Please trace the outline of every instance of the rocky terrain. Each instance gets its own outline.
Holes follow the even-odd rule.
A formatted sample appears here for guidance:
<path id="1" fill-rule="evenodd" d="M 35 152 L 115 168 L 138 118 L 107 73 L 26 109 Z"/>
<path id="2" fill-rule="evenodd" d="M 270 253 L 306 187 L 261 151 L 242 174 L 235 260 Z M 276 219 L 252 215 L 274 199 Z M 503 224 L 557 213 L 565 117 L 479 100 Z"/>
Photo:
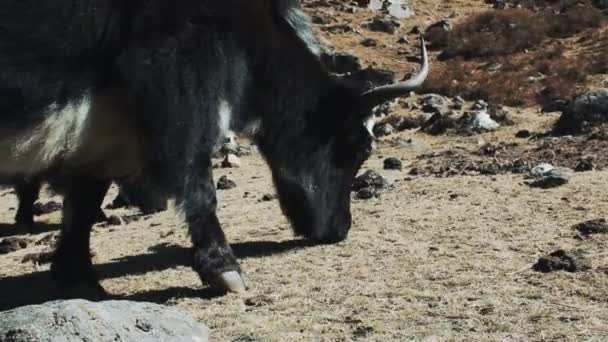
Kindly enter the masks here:
<path id="1" fill-rule="evenodd" d="M 215 159 L 220 219 L 242 265 L 250 288 L 246 294 L 219 296 L 205 289 L 189 266 L 189 238 L 174 209 L 143 217 L 134 209 L 105 209 L 112 220 L 96 225 L 91 240 L 95 266 L 104 287 L 115 299 L 152 302 L 176 307 L 209 326 L 212 341 L 364 341 L 411 340 L 489 341 L 608 340 L 608 226 L 605 220 L 608 209 L 608 130 L 608 89 L 608 69 L 586 63 L 585 77 L 570 77 L 572 93 L 557 89 L 550 79 L 562 80 L 551 65 L 543 75 L 521 63 L 517 85 L 505 84 L 503 90 L 523 99 L 517 106 L 509 96 L 488 96 L 468 84 L 459 97 L 432 83 L 425 90 L 378 109 L 375 150 L 353 185 L 353 227 L 347 241 L 334 245 L 316 246 L 294 237 L 279 208 L 266 164 L 253 147 L 227 145 Z M 570 66 L 604 48 L 603 36 L 608 29 L 605 1 L 572 1 L 574 9 L 554 8 L 556 1 L 411 1 L 404 7 L 376 1 L 307 0 L 303 2 L 317 32 L 330 47 L 326 61 L 335 72 L 369 80 L 371 85 L 405 77 L 417 66 L 417 36 L 425 32 L 431 45 L 481 13 L 563 13 L 588 9 L 600 19 L 585 20 L 585 29 L 503 55 L 522 62 L 542 49 L 560 45 Z M 48 192 L 42 195 L 39 214 L 40 234 L 28 234 L 12 224 L 16 202 L 13 190 L 0 189 L 0 311 L 55 299 L 48 275 L 49 257 L 58 232 L 60 198 Z M 491 78 L 503 74 L 494 57 L 480 56 L 455 61 L 442 57 L 448 47 L 433 48 L 430 81 L 461 76 L 445 72 L 461 64 L 477 84 L 484 84 L 486 69 L 498 68 Z M 113 188 L 105 202 L 109 203 L 118 190 Z"/>

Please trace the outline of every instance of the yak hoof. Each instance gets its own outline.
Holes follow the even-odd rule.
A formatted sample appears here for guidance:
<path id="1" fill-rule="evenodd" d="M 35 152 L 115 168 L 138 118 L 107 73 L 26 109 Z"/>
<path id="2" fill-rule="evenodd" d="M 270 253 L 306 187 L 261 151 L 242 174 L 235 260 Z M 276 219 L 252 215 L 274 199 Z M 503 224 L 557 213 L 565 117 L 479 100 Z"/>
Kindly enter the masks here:
<path id="1" fill-rule="evenodd" d="M 218 276 L 217 283 L 218 287 L 222 287 L 226 290 L 232 292 L 238 293 L 242 293 L 246 292 L 246 285 L 244 280 L 240 274 L 236 271 L 230 271 L 222 273 Z"/>

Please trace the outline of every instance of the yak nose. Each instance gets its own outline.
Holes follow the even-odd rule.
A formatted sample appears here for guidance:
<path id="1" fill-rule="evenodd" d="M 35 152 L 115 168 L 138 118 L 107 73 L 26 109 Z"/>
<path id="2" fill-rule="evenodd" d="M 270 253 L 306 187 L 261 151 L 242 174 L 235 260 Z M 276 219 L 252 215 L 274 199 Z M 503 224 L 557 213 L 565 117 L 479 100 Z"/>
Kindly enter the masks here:
<path id="1" fill-rule="evenodd" d="M 337 218 L 332 221 L 326 231 L 327 233 L 319 239 L 321 242 L 330 244 L 337 243 L 343 241 L 348 237 L 348 233 L 351 227 L 352 223 L 352 219 L 350 213 L 348 215 Z"/>

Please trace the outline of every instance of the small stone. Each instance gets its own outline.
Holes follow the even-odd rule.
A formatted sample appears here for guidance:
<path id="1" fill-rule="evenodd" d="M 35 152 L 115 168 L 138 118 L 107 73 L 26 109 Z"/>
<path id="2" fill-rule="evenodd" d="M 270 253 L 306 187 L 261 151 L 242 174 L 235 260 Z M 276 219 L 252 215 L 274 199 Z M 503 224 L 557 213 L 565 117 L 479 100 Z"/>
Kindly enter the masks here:
<path id="1" fill-rule="evenodd" d="M 266 194 L 262 196 L 261 201 L 266 202 L 275 200 L 278 197 L 274 194 Z"/>
<path id="2" fill-rule="evenodd" d="M 228 154 L 224 159 L 221 164 L 222 169 L 223 168 L 237 168 L 241 166 L 241 162 L 239 158 L 234 154 Z"/>
<path id="3" fill-rule="evenodd" d="M 112 215 L 107 218 L 106 222 L 108 226 L 119 226 L 123 224 L 123 220 L 118 216 L 116 215 Z"/>
<path id="4" fill-rule="evenodd" d="M 62 204 L 58 202 L 52 200 L 48 202 L 43 204 L 39 202 L 35 202 L 33 209 L 33 214 L 37 216 L 38 216 L 51 213 L 62 209 Z"/>
<path id="5" fill-rule="evenodd" d="M 573 226 L 573 229 L 577 231 L 581 236 L 587 236 L 595 234 L 608 234 L 608 224 L 605 219 L 601 219 L 591 220 L 580 223 Z"/>
<path id="6" fill-rule="evenodd" d="M 397 41 L 398 44 L 410 44 L 410 43 L 409 39 L 405 36 L 401 36 Z"/>
<path id="7" fill-rule="evenodd" d="M 357 177 L 353 180 L 352 189 L 354 191 L 358 191 L 364 188 L 368 188 L 369 187 L 373 188 L 377 190 L 382 190 L 387 188 L 389 184 L 387 180 L 375 171 L 369 170 L 363 174 Z"/>
<path id="8" fill-rule="evenodd" d="M 533 187 L 546 189 L 560 186 L 568 183 L 572 175 L 572 170 L 565 168 L 556 168 L 549 164 L 540 164 L 532 169 L 530 174 L 533 180 L 526 183 L 530 186 Z"/>
<path id="9" fill-rule="evenodd" d="M 389 123 L 384 123 L 379 125 L 378 125 L 373 128 L 373 132 L 376 137 L 381 137 L 386 136 L 392 134 L 395 130 L 393 126 Z"/>
<path id="10" fill-rule="evenodd" d="M 376 191 L 371 187 L 361 188 L 357 193 L 357 198 L 367 200 L 365 199 L 370 199 L 376 196 Z"/>
<path id="11" fill-rule="evenodd" d="M 217 183 L 217 189 L 220 190 L 227 190 L 235 188 L 237 186 L 235 182 L 229 179 L 228 178 L 226 175 L 222 175 L 224 176 L 221 176 Z"/>
<path id="12" fill-rule="evenodd" d="M 10 253 L 26 248 L 28 244 L 28 240 L 18 237 L 8 237 L 0 241 L 0 254 L 6 254 Z"/>
<path id="13" fill-rule="evenodd" d="M 45 252 L 35 253 L 31 253 L 24 256 L 22 260 L 22 263 L 26 263 L 30 262 L 34 264 L 41 265 L 51 263 L 54 253 L 53 251 L 47 251 Z"/>
<path id="14" fill-rule="evenodd" d="M 531 136 L 531 132 L 529 130 L 525 129 L 518 131 L 515 135 L 516 138 L 529 138 Z"/>
<path id="15" fill-rule="evenodd" d="M 533 266 L 533 269 L 538 272 L 547 273 L 556 271 L 579 272 L 591 269 L 591 262 L 584 258 L 571 252 L 567 252 L 563 250 L 558 250 L 546 256 L 541 257 Z"/>
<path id="16" fill-rule="evenodd" d="M 390 157 L 384 160 L 384 169 L 389 170 L 397 170 L 401 171 L 403 167 L 402 164 L 401 160 L 398 159 L 393 157 Z"/>
<path id="17" fill-rule="evenodd" d="M 574 169 L 574 171 L 578 172 L 591 171 L 595 168 L 594 159 L 596 159 L 592 156 L 587 156 L 580 159 L 579 160 L 576 165 Z"/>
<path id="18" fill-rule="evenodd" d="M 368 22 L 365 26 L 371 31 L 388 33 L 390 34 L 394 34 L 397 28 L 401 26 L 399 22 L 394 20 L 390 20 L 380 17 L 375 17 Z"/>
<path id="19" fill-rule="evenodd" d="M 378 44 L 377 40 L 376 40 L 372 38 L 367 38 L 361 41 L 361 45 L 365 47 L 376 47 Z"/>

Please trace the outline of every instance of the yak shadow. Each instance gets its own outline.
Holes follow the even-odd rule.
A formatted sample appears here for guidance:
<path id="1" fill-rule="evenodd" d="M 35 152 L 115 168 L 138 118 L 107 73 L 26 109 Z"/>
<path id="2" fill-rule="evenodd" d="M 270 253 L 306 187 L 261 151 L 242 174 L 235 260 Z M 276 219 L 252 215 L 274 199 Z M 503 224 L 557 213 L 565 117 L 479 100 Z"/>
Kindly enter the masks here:
<path id="1" fill-rule="evenodd" d="M 191 266 L 191 249 L 180 246 L 161 244 L 150 248 L 151 253 L 124 257 L 108 263 L 93 265 L 101 280 L 121 277 L 127 275 L 136 275 L 173 268 L 177 266 Z M 61 298 L 56 289 L 48 271 L 42 271 L 16 276 L 0 277 L 0 310 L 7 310 L 20 306 L 40 303 Z M 257 258 L 275 255 L 316 245 L 312 241 L 296 239 L 279 242 L 263 241 L 237 243 L 230 245 L 238 259 Z M 181 287 L 174 287 L 165 289 L 137 292 L 126 296 L 118 295 L 110 296 L 109 299 L 115 299 L 163 303 L 170 299 L 178 297 L 195 297 L 209 299 L 223 294 L 208 288 L 196 289 Z"/>
<path id="2" fill-rule="evenodd" d="M 56 231 L 61 229 L 61 224 L 51 223 L 38 222 L 34 224 L 34 228 L 31 232 L 25 225 L 0 223 L 0 238 L 12 236 L 28 235 L 33 234 L 39 234 L 52 231 Z"/>

